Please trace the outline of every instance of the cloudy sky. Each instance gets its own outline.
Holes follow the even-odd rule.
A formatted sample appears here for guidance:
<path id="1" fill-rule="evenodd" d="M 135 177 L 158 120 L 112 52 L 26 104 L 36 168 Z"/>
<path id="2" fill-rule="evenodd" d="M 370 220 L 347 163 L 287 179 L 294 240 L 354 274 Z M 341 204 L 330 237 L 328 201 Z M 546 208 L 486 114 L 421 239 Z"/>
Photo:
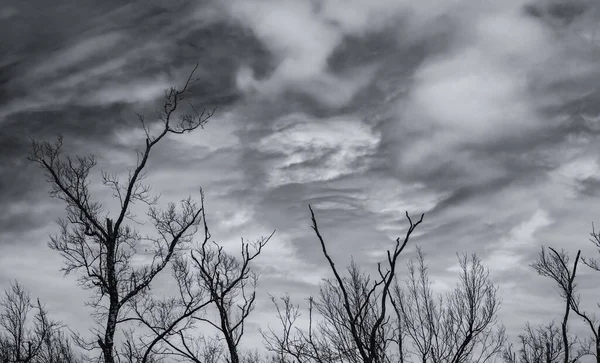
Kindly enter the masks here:
<path id="1" fill-rule="evenodd" d="M 167 87 L 181 84 L 197 61 L 199 81 L 188 100 L 197 107 L 219 107 L 207 128 L 163 143 L 152 157 L 149 178 L 164 202 L 177 201 L 203 187 L 214 239 L 227 246 L 237 246 L 241 237 L 254 239 L 278 229 L 257 266 L 263 272 L 260 299 L 254 323 L 274 317 L 265 292 L 278 296 L 287 291 L 300 303 L 329 272 L 310 227 L 308 203 L 314 207 L 334 259 L 343 265 L 353 259 L 372 268 L 406 227 L 405 212 L 426 215 L 406 254 L 414 256 L 414 245 L 421 245 L 441 286 L 454 283 L 455 252 L 477 252 L 490 267 L 504 299 L 502 318 L 511 334 L 516 334 L 526 320 L 542 324 L 560 315 L 560 305 L 551 285 L 528 267 L 543 244 L 574 251 L 594 252 L 588 238 L 592 222 L 600 222 L 596 203 L 600 192 L 600 91 L 600 3 L 593 0 L 222 0 L 169 0 L 122 1 L 64 0 L 58 2 L 3 0 L 0 9 L 0 199 L 0 290 L 16 279 L 45 301 L 53 315 L 84 331 L 87 327 L 86 294 L 60 273 L 61 258 L 47 247 L 48 235 L 58 231 L 54 220 L 63 214 L 63 205 L 49 198 L 42 172 L 26 160 L 30 138 L 51 139 L 62 132 L 69 153 L 97 153 L 101 169 L 122 172 L 136 160 L 132 147 L 144 144 L 135 112 L 152 117 Z M 97 198 L 105 202 L 108 191 L 94 187 Z M 582 293 L 593 298 L 595 292 L 582 282 Z"/>

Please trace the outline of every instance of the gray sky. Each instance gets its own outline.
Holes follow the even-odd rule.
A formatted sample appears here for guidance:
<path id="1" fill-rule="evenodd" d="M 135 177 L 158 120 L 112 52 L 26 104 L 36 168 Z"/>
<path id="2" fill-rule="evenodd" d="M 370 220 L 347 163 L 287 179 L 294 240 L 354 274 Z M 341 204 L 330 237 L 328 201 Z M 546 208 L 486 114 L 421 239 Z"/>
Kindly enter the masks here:
<path id="1" fill-rule="evenodd" d="M 501 0 L 243 0 L 211 1 L 165 0 L 123 1 L 62 0 L 58 2 L 5 0 L 0 7 L 0 198 L 0 289 L 16 278 L 46 302 L 54 316 L 81 330 L 87 329 L 86 293 L 60 274 L 61 258 L 47 247 L 48 236 L 58 231 L 54 220 L 62 215 L 63 206 L 49 198 L 42 173 L 25 160 L 30 138 L 49 139 L 62 132 L 68 152 L 98 154 L 101 169 L 122 172 L 136 160 L 132 148 L 144 143 L 135 112 L 152 117 L 166 87 L 180 85 L 197 61 L 200 80 L 188 100 L 198 107 L 219 107 L 207 128 L 163 144 L 152 157 L 149 178 L 164 202 L 177 201 L 203 186 L 214 239 L 235 249 L 241 237 L 254 239 L 278 229 L 257 266 L 263 272 L 260 298 L 253 322 L 274 318 L 265 292 L 278 296 L 287 291 L 298 301 L 316 291 L 316 284 L 329 274 L 310 225 L 307 203 L 313 204 L 334 258 L 342 265 L 354 260 L 371 269 L 407 226 L 403 213 L 427 214 L 406 255 L 413 256 L 416 243 L 424 248 L 440 289 L 454 284 L 455 252 L 477 252 L 491 269 L 503 297 L 502 319 L 512 335 L 528 320 L 542 324 L 560 315 L 560 304 L 550 284 L 528 267 L 543 244 L 574 251 L 594 252 L 588 238 L 592 222 L 598 222 L 600 101 L 600 2 L 589 0 Z M 593 297 L 599 295 L 591 287 L 584 275 L 582 294 Z M 98 199 L 109 204 L 106 190 L 95 188 Z M 256 339 L 254 323 L 248 339 Z"/>

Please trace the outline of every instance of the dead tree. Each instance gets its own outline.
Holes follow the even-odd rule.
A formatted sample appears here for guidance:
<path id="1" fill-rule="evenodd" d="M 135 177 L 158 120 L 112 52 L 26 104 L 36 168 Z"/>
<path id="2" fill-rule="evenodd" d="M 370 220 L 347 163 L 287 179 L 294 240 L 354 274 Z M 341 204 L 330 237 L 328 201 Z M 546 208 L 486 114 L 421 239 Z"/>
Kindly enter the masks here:
<path id="1" fill-rule="evenodd" d="M 411 343 L 418 361 L 423 362 L 445 363 L 486 362 L 500 354 L 506 339 L 504 327 L 497 323 L 497 315 L 500 305 L 500 299 L 497 294 L 497 288 L 490 279 L 489 272 L 475 254 L 470 257 L 466 255 L 459 256 L 459 281 L 455 288 L 445 295 L 435 294 L 432 289 L 424 254 L 418 249 L 416 264 L 414 260 L 408 261 L 408 276 L 404 288 L 395 286 L 392 302 L 398 317 Z"/>
<path id="2" fill-rule="evenodd" d="M 343 294 L 336 284 L 334 279 L 326 279 L 322 282 L 317 298 L 308 298 L 308 313 L 309 323 L 307 329 L 301 329 L 295 324 L 300 314 L 299 305 L 293 304 L 288 295 L 279 299 L 271 298 L 276 309 L 280 327 L 279 331 L 269 328 L 261 332 L 267 350 L 280 362 L 309 363 L 307 362 L 323 363 L 346 362 L 359 363 L 363 362 L 352 335 L 344 305 Z M 378 303 L 381 296 L 380 291 L 369 294 L 370 290 L 376 282 L 366 274 L 353 262 L 348 269 L 348 276 L 342 276 L 344 287 L 348 294 L 350 310 L 358 317 L 355 322 L 357 334 L 362 341 L 369 343 L 369 335 L 381 312 Z M 392 346 L 397 340 L 396 334 L 388 315 L 377 331 L 374 350 L 381 362 L 398 361 L 398 356 L 392 353 Z"/>
<path id="3" fill-rule="evenodd" d="M 574 307 L 578 309 L 578 300 L 575 295 L 576 287 L 575 279 L 581 252 L 580 249 L 577 253 L 574 261 L 572 267 L 569 267 L 569 255 L 563 249 L 559 252 L 548 246 L 549 254 L 543 246 L 537 260 L 531 266 L 536 270 L 539 275 L 551 278 L 559 286 L 559 295 L 563 298 L 565 303 L 564 312 L 561 324 L 562 345 L 566 348 L 563 355 L 563 363 L 569 363 L 574 361 L 571 357 L 572 338 L 568 334 L 568 327 L 570 312 Z"/>
<path id="4" fill-rule="evenodd" d="M 318 359 L 315 355 L 315 350 L 318 354 L 320 350 L 316 348 L 312 335 L 312 323 L 309 327 L 309 340 L 303 335 L 303 331 L 296 326 L 296 321 L 301 314 L 299 306 L 292 303 L 288 294 L 278 299 L 282 301 L 279 303 L 275 297 L 271 295 L 271 300 L 276 310 L 278 319 L 282 329 L 280 333 L 276 332 L 269 326 L 267 331 L 260 330 L 266 350 L 270 353 L 271 363 L 284 363 L 293 362 L 297 363 L 312 362 L 331 362 L 331 360 L 323 359 Z M 308 315 L 312 318 L 312 308 Z M 312 299 L 310 301 L 312 307 Z M 313 346 L 309 346 L 312 342 Z"/>
<path id="5" fill-rule="evenodd" d="M 519 334 L 518 339 L 518 350 L 514 351 L 514 345 L 510 344 L 505 348 L 502 355 L 504 362 L 509 363 L 560 363 L 564 361 L 564 356 L 566 351 L 571 352 L 570 358 L 572 362 L 576 362 L 581 356 L 581 352 L 575 352 L 576 337 L 569 337 L 570 346 L 565 348 L 562 333 L 562 329 L 555 325 L 554 320 L 550 324 L 533 327 L 527 322 L 523 333 Z"/>
<path id="6" fill-rule="evenodd" d="M 50 319 L 47 311 L 38 299 L 35 303 L 32 303 L 29 293 L 17 282 L 13 282 L 0 300 L 0 363 L 48 363 L 63 362 L 68 363 L 76 361 L 68 340 L 62 333 L 60 324 Z"/>
<path id="7" fill-rule="evenodd" d="M 151 363 L 159 357 L 172 356 L 186 357 L 197 352 L 193 343 L 183 340 L 183 344 L 177 344 L 177 340 L 187 338 L 187 334 L 194 326 L 191 316 L 198 313 L 202 313 L 209 305 L 211 301 L 204 290 L 198 289 L 194 282 L 187 263 L 181 255 L 172 260 L 173 276 L 178 288 L 178 294 L 160 299 L 153 296 L 147 291 L 140 294 L 131 301 L 127 308 L 131 309 L 128 320 L 138 323 L 145 331 L 138 330 L 134 336 L 133 332 L 128 338 L 126 346 L 127 356 L 136 354 L 137 358 L 136 363 Z"/>
<path id="8" fill-rule="evenodd" d="M 89 175 L 98 162 L 93 155 L 70 157 L 61 156 L 63 140 L 60 136 L 55 143 L 32 141 L 32 152 L 29 158 L 43 169 L 51 188 L 50 195 L 61 200 L 66 204 L 67 218 L 59 220 L 60 233 L 50 238 L 49 246 L 60 253 L 64 260 L 64 273 L 79 273 L 79 282 L 82 287 L 95 293 L 91 304 L 96 310 L 96 321 L 100 327 L 96 331 L 96 338 L 88 346 L 100 348 L 105 363 L 115 363 L 115 333 L 118 325 L 124 318 L 122 308 L 136 296 L 148 288 L 156 276 L 167 266 L 174 255 L 190 241 L 199 223 L 202 210 L 191 197 L 182 201 L 179 208 L 172 202 L 165 211 L 156 208 L 157 198 L 151 195 L 150 187 L 143 183 L 149 158 L 154 147 L 169 135 L 187 133 L 203 127 L 214 113 L 196 112 L 181 115 L 177 121 L 172 120 L 175 112 L 194 81 L 193 76 L 196 66 L 181 90 L 172 88 L 167 91 L 163 109 L 158 112 L 161 127 L 158 135 L 152 135 L 142 115 L 138 115 L 146 137 L 143 150 L 136 150 L 138 158 L 135 168 L 130 171 L 126 182 L 122 183 L 116 175 L 102 172 L 102 183 L 111 189 L 120 206 L 112 215 L 105 212 L 101 203 L 91 196 Z M 148 216 L 156 231 L 156 236 L 143 236 L 136 230 L 131 207 L 135 202 L 149 205 Z M 142 246 L 150 244 L 144 247 L 152 253 L 151 262 L 137 267 L 131 260 Z"/>
<path id="9" fill-rule="evenodd" d="M 201 246 L 191 252 L 192 268 L 196 273 L 196 278 L 200 287 L 208 292 L 212 307 L 217 311 L 217 318 L 213 319 L 206 316 L 191 316 L 194 320 L 207 324 L 217 330 L 219 336 L 225 340 L 229 363 L 241 363 L 239 345 L 244 332 L 245 322 L 255 305 L 256 292 L 255 292 L 258 276 L 251 267 L 252 261 L 259 256 L 263 248 L 271 238 L 275 232 L 252 243 L 246 242 L 242 238 L 239 258 L 224 251 L 223 247 L 215 243 L 209 243 L 210 234 L 205 223 L 205 238 Z"/>
<path id="10" fill-rule="evenodd" d="M 81 361 L 73 351 L 71 341 L 62 329 L 60 330 L 53 330 L 49 336 L 45 339 L 37 359 L 35 363 L 76 363 Z"/>
<path id="11" fill-rule="evenodd" d="M 424 214 L 415 224 L 408 214 L 406 215 L 410 225 L 403 239 L 397 237 L 393 251 L 387 251 L 387 268 L 378 263 L 378 278 L 374 279 L 366 274 L 353 262 L 348 269 L 349 275 L 344 277 L 339 272 L 328 252 L 325 241 L 319 229 L 314 212 L 310 206 L 312 227 L 318 239 L 324 255 L 335 277 L 324 280 L 317 298 L 309 298 L 309 325 L 307 330 L 296 327 L 295 322 L 299 314 L 298 306 L 291 303 L 288 296 L 283 298 L 283 307 L 273 298 L 283 330 L 281 334 L 272 329 L 262 332 L 267 349 L 279 362 L 316 363 L 351 362 L 356 363 L 383 363 L 397 360 L 397 356 L 391 357 L 390 352 L 396 330 L 392 327 L 389 309 L 391 288 L 396 272 L 398 258 L 406 246 L 412 233 L 423 220 Z M 314 311 L 323 318 L 320 323 L 315 322 L 316 315 Z"/>
<path id="12" fill-rule="evenodd" d="M 204 239 L 188 254 L 177 257 L 173 265 L 173 276 L 177 284 L 179 292 L 178 297 L 159 300 L 145 296 L 139 299 L 134 299 L 133 308 L 135 315 L 131 320 L 137 321 L 149 330 L 150 334 L 146 336 L 146 342 L 141 344 L 146 352 L 139 362 L 146 363 L 146 358 L 153 351 L 195 362 L 217 362 L 224 356 L 229 363 L 238 363 L 242 361 L 239 345 L 244 332 L 245 322 L 255 305 L 255 289 L 258 277 L 251 267 L 252 261 L 257 258 L 274 233 L 253 243 L 242 240 L 239 258 L 227 252 L 222 247 L 212 240 L 204 212 L 204 204 L 202 200 L 202 218 L 204 230 Z M 214 329 L 215 336 L 203 335 L 193 331 L 195 327 Z M 223 347 L 221 341 L 226 342 Z"/>
<path id="13" fill-rule="evenodd" d="M 588 338 L 583 343 L 583 348 L 586 355 L 592 355 L 595 359 L 597 363 L 600 363 L 600 319 L 593 313 L 585 310 L 581 307 L 580 300 L 580 296 L 574 295 L 571 301 L 571 308 L 584 322 L 584 324 L 588 327 L 590 334 Z M 598 259 L 591 257 L 582 257 L 582 262 L 588 267 L 600 273 L 600 262 Z M 600 253 L 600 233 L 596 231 L 592 224 L 592 229 L 590 241 L 593 243 L 599 253 Z M 596 303 L 598 307 L 600 307 L 600 303 Z"/>
<path id="14" fill-rule="evenodd" d="M 140 333 L 133 329 L 123 330 L 124 336 L 124 341 L 120 348 L 118 357 L 119 363 L 166 363 L 163 352 L 148 345 L 144 340 Z"/>

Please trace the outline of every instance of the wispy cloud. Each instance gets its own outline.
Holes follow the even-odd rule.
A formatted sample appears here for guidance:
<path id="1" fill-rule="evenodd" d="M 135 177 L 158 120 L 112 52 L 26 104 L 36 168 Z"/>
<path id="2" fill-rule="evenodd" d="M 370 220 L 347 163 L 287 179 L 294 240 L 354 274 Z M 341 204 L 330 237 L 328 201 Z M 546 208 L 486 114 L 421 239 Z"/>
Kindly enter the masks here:
<path id="1" fill-rule="evenodd" d="M 379 140 L 379 136 L 373 133 L 368 126 L 352 116 L 342 116 L 334 119 L 324 120 L 316 120 L 307 115 L 297 114 L 292 114 L 275 121 L 271 133 L 258 140 L 255 147 L 259 153 L 267 154 L 270 160 L 265 169 L 269 187 L 275 187 L 290 183 L 302 183 L 332 180 L 351 173 L 362 173 L 369 167 L 368 159 L 376 150 Z"/>

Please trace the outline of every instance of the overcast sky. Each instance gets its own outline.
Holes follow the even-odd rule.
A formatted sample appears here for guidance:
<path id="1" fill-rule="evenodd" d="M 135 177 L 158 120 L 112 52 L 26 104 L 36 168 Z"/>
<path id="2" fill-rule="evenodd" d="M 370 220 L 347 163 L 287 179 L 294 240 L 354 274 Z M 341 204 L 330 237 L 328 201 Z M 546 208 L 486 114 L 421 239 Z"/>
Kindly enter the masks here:
<path id="1" fill-rule="evenodd" d="M 287 291 L 300 304 L 329 273 L 310 225 L 308 203 L 312 203 L 334 259 L 343 267 L 351 258 L 371 269 L 407 226 L 404 213 L 426 215 L 405 256 L 413 256 L 417 244 L 427 255 L 440 288 L 455 281 L 456 252 L 477 252 L 491 269 L 503 297 L 502 319 L 514 336 L 527 320 L 542 324 L 560 316 L 560 303 L 551 284 L 529 268 L 541 245 L 594 252 L 588 238 L 592 222 L 599 222 L 600 104 L 600 2 L 592 0 L 312 0 L 146 0 L 142 1 L 90 0 L 2 0 L 0 7 L 0 244 L 0 290 L 16 278 L 46 303 L 52 315 L 85 332 L 91 322 L 84 304 L 87 294 L 60 273 L 61 258 L 45 245 L 65 207 L 50 198 L 41 171 L 26 161 L 30 138 L 48 139 L 64 133 L 67 152 L 98 154 L 100 168 L 121 173 L 135 162 L 133 148 L 144 144 L 135 111 L 151 119 L 167 87 L 181 84 L 197 61 L 200 80 L 188 100 L 197 107 L 219 107 L 208 126 L 189 135 L 170 139 L 157 149 L 149 166 L 149 179 L 164 202 L 177 201 L 203 187 L 213 238 L 224 245 L 237 247 L 240 237 L 254 239 L 278 229 L 256 266 L 262 271 L 261 296 L 252 322 L 264 322 L 274 317 L 266 292 L 278 296 Z M 583 279 L 582 294 L 594 298 L 593 279 Z M 101 201 L 106 201 L 107 190 L 92 188 Z M 256 339 L 254 323 L 249 338 Z"/>

